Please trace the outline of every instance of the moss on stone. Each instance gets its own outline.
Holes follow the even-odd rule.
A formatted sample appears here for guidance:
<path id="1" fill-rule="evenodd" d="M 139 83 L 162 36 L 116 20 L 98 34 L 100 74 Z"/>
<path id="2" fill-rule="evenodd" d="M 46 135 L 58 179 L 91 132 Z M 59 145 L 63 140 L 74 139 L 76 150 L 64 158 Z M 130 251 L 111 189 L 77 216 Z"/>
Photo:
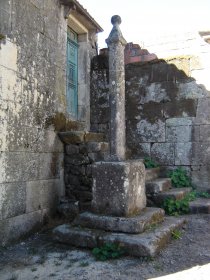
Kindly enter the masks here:
<path id="1" fill-rule="evenodd" d="M 5 39 L 6 38 L 5 35 L 4 35 L 0 33 L 0 41 Z"/>
<path id="2" fill-rule="evenodd" d="M 65 114 L 58 112 L 55 115 L 48 117 L 45 123 L 46 128 L 52 125 L 55 127 L 55 131 L 72 131 L 84 130 L 84 124 L 80 122 L 71 120 L 66 117 Z"/>

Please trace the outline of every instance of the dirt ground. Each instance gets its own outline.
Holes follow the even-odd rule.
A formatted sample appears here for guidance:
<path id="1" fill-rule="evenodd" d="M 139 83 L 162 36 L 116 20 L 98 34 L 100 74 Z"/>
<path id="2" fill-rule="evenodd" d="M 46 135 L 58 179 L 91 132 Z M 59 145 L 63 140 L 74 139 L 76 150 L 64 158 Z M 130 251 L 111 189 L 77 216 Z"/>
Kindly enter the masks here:
<path id="1" fill-rule="evenodd" d="M 91 251 L 72 248 L 65 245 L 53 242 L 50 231 L 46 231 L 36 234 L 25 240 L 15 245 L 0 250 L 0 280 L 24 280 L 43 279 L 68 280 L 72 279 L 79 280 L 114 280 L 118 279 L 123 280 L 127 279 L 132 280 L 136 279 L 140 280 L 153 278 L 173 280 L 185 279 L 194 280 L 210 280 L 210 215 L 186 215 L 188 223 L 182 231 L 181 238 L 172 240 L 166 249 L 161 252 L 156 258 L 152 259 L 126 257 L 116 260 L 102 262 L 96 261 L 92 255 Z"/>

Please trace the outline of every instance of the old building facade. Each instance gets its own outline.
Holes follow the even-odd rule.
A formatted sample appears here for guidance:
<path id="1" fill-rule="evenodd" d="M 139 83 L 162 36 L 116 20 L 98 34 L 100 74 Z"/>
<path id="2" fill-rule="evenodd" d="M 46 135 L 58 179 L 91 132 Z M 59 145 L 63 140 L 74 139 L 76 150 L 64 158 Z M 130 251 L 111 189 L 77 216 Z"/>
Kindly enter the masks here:
<path id="1" fill-rule="evenodd" d="M 11 240 L 15 240 L 41 226 L 55 210 L 61 197 L 65 195 L 72 201 L 79 201 L 79 209 L 82 211 L 90 208 L 92 197 L 92 164 L 97 161 L 110 160 L 109 142 L 110 138 L 110 100 L 108 51 L 104 51 L 101 55 L 97 55 L 97 33 L 102 31 L 101 27 L 76 0 L 20 0 L 1 0 L 0 5 L 0 155 L 0 235 L 1 245 L 5 245 Z M 137 159 L 149 156 L 157 161 L 164 169 L 171 169 L 181 166 L 185 168 L 198 188 L 208 190 L 210 178 L 210 140 L 209 136 L 210 126 L 210 104 L 209 93 L 210 49 L 206 31 L 199 34 L 190 34 L 168 40 L 147 44 L 142 51 L 135 45 L 130 44 L 125 47 L 128 51 L 125 63 L 125 78 L 122 82 L 123 88 L 125 82 L 125 111 L 126 135 L 122 134 L 123 129 L 119 129 L 119 142 L 115 144 L 116 149 L 123 146 L 123 159 Z M 117 145 L 124 137 L 123 145 Z"/>
<path id="2" fill-rule="evenodd" d="M 0 238 L 2 246 L 10 240 L 16 239 L 36 228 L 41 226 L 50 214 L 55 210 L 59 197 L 64 196 L 64 183 L 63 145 L 56 132 L 74 129 L 89 130 L 89 117 L 90 111 L 89 107 L 90 61 L 91 57 L 96 54 L 96 34 L 103 30 L 77 1 L 69 1 L 49 0 L 45 1 L 33 0 L 24 0 L 18 1 L 0 0 L 0 120 Z"/>

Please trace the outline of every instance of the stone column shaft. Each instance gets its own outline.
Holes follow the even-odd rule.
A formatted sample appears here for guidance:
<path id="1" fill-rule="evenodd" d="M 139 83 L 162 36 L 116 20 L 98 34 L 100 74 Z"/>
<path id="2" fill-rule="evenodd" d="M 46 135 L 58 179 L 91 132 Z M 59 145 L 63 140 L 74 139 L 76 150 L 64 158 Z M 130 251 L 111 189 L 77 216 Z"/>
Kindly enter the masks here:
<path id="1" fill-rule="evenodd" d="M 121 33 L 119 26 L 121 20 L 119 16 L 113 16 L 112 19 L 113 28 L 107 40 L 106 41 L 109 48 L 109 72 L 110 104 L 110 114 L 111 112 L 110 121 L 110 144 L 111 160 L 116 161 L 120 161 L 125 160 L 125 81 L 124 58 L 124 50 L 126 42 Z"/>

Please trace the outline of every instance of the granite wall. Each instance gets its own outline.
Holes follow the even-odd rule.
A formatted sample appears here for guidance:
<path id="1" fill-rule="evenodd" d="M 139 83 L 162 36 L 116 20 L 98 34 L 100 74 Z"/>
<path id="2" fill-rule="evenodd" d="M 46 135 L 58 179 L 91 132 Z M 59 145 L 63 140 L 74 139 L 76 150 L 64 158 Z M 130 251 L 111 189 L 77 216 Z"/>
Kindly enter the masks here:
<path id="1" fill-rule="evenodd" d="M 79 36 L 79 81 L 78 120 L 72 120 L 67 111 L 66 107 L 66 55 L 67 25 L 73 22 L 65 19 L 65 10 L 60 0 L 47 0 L 43 1 L 35 0 L 1 0 L 0 7 L 0 245 L 5 245 L 10 241 L 18 238 L 41 226 L 55 210 L 60 197 L 65 194 L 64 179 L 64 151 L 63 144 L 57 135 L 58 131 L 85 129 L 89 122 L 89 97 L 88 93 L 90 62 L 89 55 L 96 52 L 91 45 L 87 28 L 85 33 Z"/>
<path id="2" fill-rule="evenodd" d="M 15 1 L 2 0 L 0 7 L 0 32 L 4 37 L 0 43 L 0 151 L 0 245 L 5 245 L 11 240 L 15 240 L 27 233 L 40 227 L 54 211 L 59 197 L 64 194 L 63 171 L 63 146 L 56 133 L 55 123 L 65 111 L 64 91 L 65 87 L 65 64 L 66 22 L 64 18 L 62 8 L 56 0 L 42 1 L 27 0 Z"/>

